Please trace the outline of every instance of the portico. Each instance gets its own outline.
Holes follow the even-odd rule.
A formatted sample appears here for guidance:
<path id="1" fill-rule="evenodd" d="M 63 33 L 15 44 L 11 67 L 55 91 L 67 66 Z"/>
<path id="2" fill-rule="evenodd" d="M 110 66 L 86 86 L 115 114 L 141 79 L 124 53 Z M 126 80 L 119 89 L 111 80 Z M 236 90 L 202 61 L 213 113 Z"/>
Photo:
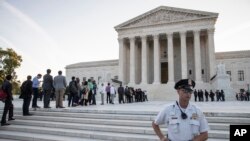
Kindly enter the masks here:
<path id="1" fill-rule="evenodd" d="M 161 6 L 115 27 L 116 31 L 118 32 L 119 48 L 119 78 L 124 84 L 139 85 L 174 83 L 180 79 L 190 78 L 198 82 L 209 82 L 209 79 L 215 74 L 214 37 L 214 27 L 218 14 L 214 13 L 199 11 L 176 8 Z"/>

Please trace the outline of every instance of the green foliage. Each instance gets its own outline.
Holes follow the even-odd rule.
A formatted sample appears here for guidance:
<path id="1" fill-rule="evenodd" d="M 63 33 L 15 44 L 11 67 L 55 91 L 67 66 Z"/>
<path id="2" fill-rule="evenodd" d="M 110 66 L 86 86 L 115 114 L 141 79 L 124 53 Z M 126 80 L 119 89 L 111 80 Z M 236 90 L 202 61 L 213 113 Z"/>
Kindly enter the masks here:
<path id="1" fill-rule="evenodd" d="M 22 58 L 21 56 L 16 53 L 13 49 L 9 48 L 8 48 L 5 50 L 3 50 L 0 46 L 0 85 L 2 84 L 4 80 L 6 75 L 11 74 L 13 77 L 12 81 L 13 87 L 13 92 L 14 94 L 19 92 L 20 81 L 17 81 L 17 76 L 15 72 L 15 69 L 21 66 Z"/>

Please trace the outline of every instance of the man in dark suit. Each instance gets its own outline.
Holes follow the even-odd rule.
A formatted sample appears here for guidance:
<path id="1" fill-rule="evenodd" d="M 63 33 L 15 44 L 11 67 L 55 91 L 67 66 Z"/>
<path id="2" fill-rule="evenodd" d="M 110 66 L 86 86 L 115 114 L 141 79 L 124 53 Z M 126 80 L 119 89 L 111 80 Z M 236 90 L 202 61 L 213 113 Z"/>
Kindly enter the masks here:
<path id="1" fill-rule="evenodd" d="M 6 122 L 6 116 L 9 111 L 9 116 L 8 120 L 10 121 L 11 120 L 16 120 L 13 117 L 13 109 L 14 107 L 12 103 L 13 98 L 12 93 L 12 84 L 10 82 L 12 78 L 12 76 L 11 75 L 7 75 L 5 80 L 2 86 L 2 90 L 7 94 L 7 96 L 5 101 L 4 110 L 2 115 L 1 126 L 11 125 L 10 124 Z"/>
<path id="2" fill-rule="evenodd" d="M 44 92 L 44 108 L 52 108 L 48 105 L 50 104 L 50 99 L 51 93 L 53 89 L 53 77 L 50 75 L 51 71 L 50 69 L 47 69 L 47 74 L 43 76 L 43 83 L 42 87 Z"/>
<path id="3" fill-rule="evenodd" d="M 123 88 L 121 83 L 120 86 L 118 89 L 119 103 L 120 105 L 122 101 L 124 104 L 124 86 Z"/>
<path id="4" fill-rule="evenodd" d="M 20 98 L 23 98 L 23 115 L 26 116 L 30 116 L 31 114 L 29 112 L 29 108 L 32 96 L 32 80 L 31 82 L 32 77 L 29 75 L 28 77 L 27 75 L 27 80 L 22 83 L 21 90 L 21 94 Z"/>

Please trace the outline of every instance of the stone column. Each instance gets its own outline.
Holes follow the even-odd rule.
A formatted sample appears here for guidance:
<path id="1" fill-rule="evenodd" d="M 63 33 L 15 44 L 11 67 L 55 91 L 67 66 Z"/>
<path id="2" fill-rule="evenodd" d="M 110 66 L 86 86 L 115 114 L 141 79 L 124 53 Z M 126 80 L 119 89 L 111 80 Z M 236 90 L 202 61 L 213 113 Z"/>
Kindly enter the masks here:
<path id="1" fill-rule="evenodd" d="M 200 30 L 194 30 L 194 48 L 195 64 L 195 77 L 196 81 L 200 81 L 202 80 L 201 77 L 201 60 L 200 45 Z"/>
<path id="2" fill-rule="evenodd" d="M 208 36 L 208 44 L 209 60 L 210 76 L 211 79 L 215 74 L 215 66 L 216 68 L 215 63 L 215 55 L 214 40 L 214 27 L 213 29 L 209 29 L 207 30 Z"/>
<path id="3" fill-rule="evenodd" d="M 142 64 L 141 69 L 142 71 L 141 84 L 147 84 L 148 82 L 147 75 L 148 77 L 147 72 L 147 44 L 146 40 L 147 36 L 146 35 L 142 35 L 144 36 L 141 36 L 142 48 L 142 56 L 141 54 L 142 60 Z"/>
<path id="4" fill-rule="evenodd" d="M 167 33 L 168 47 L 168 76 L 169 74 L 168 79 L 169 77 L 168 84 L 170 81 L 170 83 L 174 82 L 174 62 L 173 47 L 173 33 L 171 32 L 172 33 Z"/>
<path id="5" fill-rule="evenodd" d="M 125 83 L 124 80 L 124 73 L 125 65 L 124 67 L 125 63 L 125 59 L 126 61 L 125 56 L 126 58 L 125 52 L 124 39 L 122 38 L 118 38 L 119 46 L 119 80 L 122 81 L 123 85 Z"/>
<path id="6" fill-rule="evenodd" d="M 130 82 L 129 82 L 131 86 L 132 84 L 132 87 L 135 83 L 135 37 L 131 37 L 129 38 L 130 40 Z"/>
<path id="7" fill-rule="evenodd" d="M 160 84 L 160 52 L 159 39 L 159 35 L 157 34 L 153 36 L 154 40 L 154 83 L 152 84 Z"/>
<path id="8" fill-rule="evenodd" d="M 182 79 L 187 79 L 187 57 L 186 42 L 186 31 L 182 31 L 180 32 L 181 44 L 181 71 Z"/>

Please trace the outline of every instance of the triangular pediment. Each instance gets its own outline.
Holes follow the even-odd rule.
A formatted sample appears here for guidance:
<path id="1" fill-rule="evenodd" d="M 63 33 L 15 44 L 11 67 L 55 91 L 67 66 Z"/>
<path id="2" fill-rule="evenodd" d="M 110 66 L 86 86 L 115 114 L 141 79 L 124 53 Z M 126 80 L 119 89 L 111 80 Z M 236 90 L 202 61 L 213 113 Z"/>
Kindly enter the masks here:
<path id="1" fill-rule="evenodd" d="M 172 23 L 186 21 L 201 19 L 208 18 L 217 18 L 219 14 L 215 13 L 208 12 L 193 10 L 185 9 L 169 7 L 163 6 L 161 6 L 157 8 L 143 14 L 130 20 L 119 25 L 114 28 L 117 29 L 130 28 L 137 27 L 153 25 L 163 24 L 168 23 Z"/>

